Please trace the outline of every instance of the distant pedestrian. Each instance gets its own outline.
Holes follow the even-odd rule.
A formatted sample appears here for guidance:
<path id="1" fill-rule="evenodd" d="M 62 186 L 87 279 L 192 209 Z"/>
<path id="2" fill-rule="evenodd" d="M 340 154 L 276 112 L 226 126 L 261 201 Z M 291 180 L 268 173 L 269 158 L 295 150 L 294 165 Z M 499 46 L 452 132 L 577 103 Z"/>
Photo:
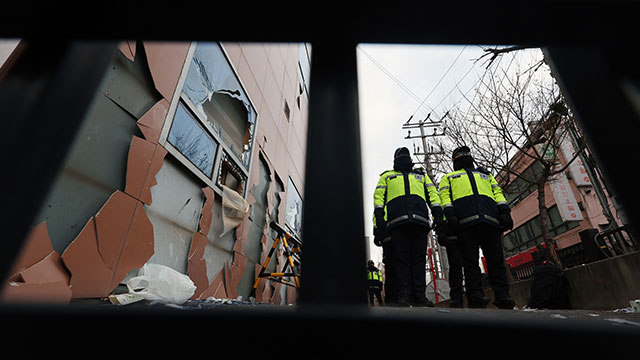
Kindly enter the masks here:
<path id="1" fill-rule="evenodd" d="M 374 297 L 378 300 L 378 304 L 382 307 L 384 304 L 381 293 L 383 287 L 382 276 L 380 270 L 375 266 L 373 261 L 369 260 L 367 265 L 367 280 L 369 300 L 370 305 L 374 307 Z"/>
<path id="2" fill-rule="evenodd" d="M 430 178 L 420 169 L 414 169 L 413 164 L 409 151 L 405 146 L 397 149 L 394 154 L 394 169 L 382 173 L 374 192 L 374 223 L 377 232 L 383 233 L 388 230 L 391 238 L 391 245 L 393 249 L 393 262 L 394 282 L 397 294 L 397 305 L 402 306 L 434 306 L 426 297 L 426 267 L 427 237 L 431 227 L 431 223 L 429 219 L 429 206 L 436 222 L 442 222 L 442 210 L 437 190 Z"/>
<path id="3" fill-rule="evenodd" d="M 440 197 L 448 227 L 458 238 L 458 244 L 462 254 L 468 303 L 470 307 L 486 307 L 489 301 L 484 297 L 481 274 L 479 266 L 479 249 L 481 248 L 486 259 L 490 283 L 494 293 L 496 307 L 504 309 L 513 309 L 515 303 L 509 293 L 501 239 L 502 232 L 513 228 L 513 221 L 510 214 L 510 209 L 500 187 L 493 176 L 483 168 L 476 168 L 469 147 L 463 146 L 454 150 L 452 157 L 454 171 L 444 176 L 440 183 Z"/>

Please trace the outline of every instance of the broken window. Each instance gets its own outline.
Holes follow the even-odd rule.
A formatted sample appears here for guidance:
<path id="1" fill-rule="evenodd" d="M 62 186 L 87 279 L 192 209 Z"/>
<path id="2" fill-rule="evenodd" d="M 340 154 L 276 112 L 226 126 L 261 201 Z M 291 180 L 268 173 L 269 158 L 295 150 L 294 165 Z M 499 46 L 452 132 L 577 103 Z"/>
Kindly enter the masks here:
<path id="1" fill-rule="evenodd" d="M 257 117 L 257 113 L 220 44 L 216 42 L 193 43 L 183 75 L 183 86 L 177 100 L 176 112 L 167 139 L 168 143 L 173 146 L 173 153 L 178 152 L 205 174 L 205 178 L 192 168 L 200 178 L 213 188 L 220 192 L 223 185 L 235 190 L 242 195 L 246 195 L 246 182 L 248 178 Z M 190 167 L 183 158 L 181 161 Z"/>
<path id="2" fill-rule="evenodd" d="M 217 185 L 221 186 L 223 185 L 228 187 L 234 190 L 240 194 L 244 196 L 245 192 L 247 177 L 243 173 L 234 163 L 230 158 L 226 152 L 222 155 L 222 161 L 219 169 L 217 181 Z"/>
<path id="3" fill-rule="evenodd" d="M 210 178 L 213 170 L 214 161 L 217 145 L 213 139 L 196 119 L 194 115 L 181 103 L 179 103 L 168 137 L 168 141 L 194 165 Z"/>
<path id="4" fill-rule="evenodd" d="M 296 102 L 299 109 L 301 108 L 300 98 L 304 95 L 307 105 L 309 100 L 309 96 L 308 92 L 309 86 L 311 64 L 310 57 L 310 44 L 306 43 L 299 44 L 298 65 L 299 91 L 298 95 L 296 98 Z"/>
<path id="5" fill-rule="evenodd" d="M 256 112 L 235 74 L 222 49 L 218 43 L 198 43 L 194 53 L 184 87 L 183 92 L 196 108 L 203 119 L 209 123 L 221 140 L 244 168 L 248 169 L 255 128 Z"/>
<path id="6" fill-rule="evenodd" d="M 285 218 L 286 224 L 299 236 L 301 236 L 302 220 L 302 214 L 303 204 L 301 196 L 291 178 L 288 179 L 287 194 L 286 211 Z"/>

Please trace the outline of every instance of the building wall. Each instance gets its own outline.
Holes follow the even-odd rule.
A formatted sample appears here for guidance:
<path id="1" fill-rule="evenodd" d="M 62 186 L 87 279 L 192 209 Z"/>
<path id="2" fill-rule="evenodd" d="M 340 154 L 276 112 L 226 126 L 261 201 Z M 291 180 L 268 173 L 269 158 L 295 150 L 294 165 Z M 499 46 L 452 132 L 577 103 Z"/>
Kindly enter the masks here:
<path id="1" fill-rule="evenodd" d="M 212 181 L 205 181 L 166 139 L 175 111 L 194 48 L 190 43 L 165 43 L 124 41 L 106 75 L 60 173 L 34 222 L 34 228 L 44 224 L 55 252 L 61 254 L 61 262 L 71 278 L 69 286 L 74 298 L 103 297 L 136 272 L 146 262 L 165 265 L 190 276 L 197 288 L 193 298 L 249 296 L 261 264 L 274 241 L 275 233 L 268 228 L 272 220 L 284 225 L 288 219 L 296 219 L 303 199 L 307 122 L 307 97 L 304 89 L 309 85 L 299 67 L 302 44 L 254 44 L 225 43 L 220 46 L 257 113 L 250 164 L 243 194 L 249 211 L 232 214 L 223 204 L 224 191 Z M 296 291 L 274 282 L 262 281 L 255 296 L 260 301 L 278 303 L 295 303 Z M 271 262 L 270 268 L 282 267 L 284 261 L 281 250 Z M 238 217 L 234 228 L 225 228 L 224 221 Z M 298 200 L 297 207 L 291 206 L 293 198 Z"/>
<path id="2" fill-rule="evenodd" d="M 565 248 L 575 244 L 581 241 L 579 232 L 586 229 L 601 229 L 607 222 L 603 214 L 602 207 L 594 191 L 592 186 L 577 186 L 574 180 L 569 177 L 569 181 L 570 187 L 578 203 L 582 204 L 584 210 L 581 210 L 584 220 L 579 221 L 578 226 L 558 235 L 554 238 L 559 249 Z M 538 205 L 538 192 L 534 191 L 515 205 L 512 209 L 512 216 L 514 220 L 514 230 L 539 214 Z M 556 203 L 550 184 L 548 182 L 545 187 L 545 204 L 547 208 L 553 207 Z M 522 171 L 532 164 L 533 160 L 529 159 L 525 160 L 523 155 L 520 155 L 521 159 L 520 167 L 515 171 Z M 564 165 L 567 161 L 563 153 L 559 153 L 560 160 Z M 613 206 L 610 201 L 609 208 L 613 211 Z"/>

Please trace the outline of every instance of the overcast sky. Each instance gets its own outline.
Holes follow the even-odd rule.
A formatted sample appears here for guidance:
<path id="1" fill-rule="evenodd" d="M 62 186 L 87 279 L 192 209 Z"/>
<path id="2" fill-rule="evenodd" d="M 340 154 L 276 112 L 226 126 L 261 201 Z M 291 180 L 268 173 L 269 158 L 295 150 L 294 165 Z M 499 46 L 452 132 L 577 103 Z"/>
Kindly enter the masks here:
<path id="1" fill-rule="evenodd" d="M 477 61 L 484 53 L 482 48 L 476 45 L 458 46 L 360 44 L 357 52 L 358 62 L 359 111 L 361 133 L 363 178 L 363 190 L 365 218 L 365 235 L 372 237 L 373 191 L 381 173 L 393 167 L 393 154 L 396 148 L 406 146 L 413 154 L 413 144 L 422 146 L 420 139 L 406 140 L 407 130 L 402 130 L 402 125 L 414 114 L 412 123 L 425 118 L 429 112 L 437 120 L 456 104 L 468 105 L 461 95 L 461 91 L 472 97 L 478 80 L 485 72 L 485 60 Z M 378 247 L 371 245 L 373 259 L 380 261 L 381 257 Z M 501 61 L 509 61 L 514 55 L 508 54 Z M 419 134 L 419 129 L 411 131 L 413 136 Z M 440 138 L 428 138 L 428 142 L 434 142 Z M 418 161 L 418 157 L 414 157 L 414 162 Z"/>

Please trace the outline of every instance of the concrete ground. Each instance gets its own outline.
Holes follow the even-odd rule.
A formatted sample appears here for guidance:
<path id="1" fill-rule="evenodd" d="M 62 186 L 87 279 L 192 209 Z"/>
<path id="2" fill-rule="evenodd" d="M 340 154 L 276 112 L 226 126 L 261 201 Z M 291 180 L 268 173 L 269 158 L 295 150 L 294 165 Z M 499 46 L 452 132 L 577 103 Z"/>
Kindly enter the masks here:
<path id="1" fill-rule="evenodd" d="M 419 313 L 445 320 L 471 320 L 486 321 L 495 320 L 521 322 L 544 322 L 550 324 L 557 323 L 578 325 L 584 322 L 592 325 L 606 327 L 622 327 L 637 328 L 640 332 L 640 312 L 631 312 L 630 307 L 614 311 L 594 310 L 560 310 L 538 309 L 510 310 L 502 310 L 493 308 L 479 309 L 438 307 L 430 308 L 415 308 L 373 307 L 372 311 L 404 314 Z"/>
<path id="2" fill-rule="evenodd" d="M 299 358 L 344 358 L 345 353 L 357 356 L 348 358 L 382 358 L 384 354 L 400 359 L 411 356 L 419 349 L 430 358 L 468 356 L 479 359 L 487 357 L 555 358 L 556 352 L 579 358 L 593 358 L 638 359 L 637 345 L 640 340 L 640 313 L 581 310 L 523 310 L 428 308 L 370 307 L 366 305 L 353 306 L 329 304 L 285 306 L 261 304 L 231 300 L 217 301 L 190 301 L 181 305 L 169 305 L 144 301 L 122 306 L 110 304 L 106 299 L 95 299 L 88 301 L 75 301 L 69 306 L 37 308 L 24 306 L 0 308 L 3 326 L 15 330 L 3 339 L 6 344 L 30 345 L 33 338 L 54 347 L 73 339 L 75 344 L 95 343 L 106 349 L 152 352 L 168 357 L 187 358 L 197 354 L 213 354 L 222 349 L 232 349 L 243 356 L 250 352 L 257 352 L 255 359 L 261 359 L 271 350 L 280 358 L 285 350 Z M 29 349 L 46 348 L 40 345 L 23 347 Z"/>

